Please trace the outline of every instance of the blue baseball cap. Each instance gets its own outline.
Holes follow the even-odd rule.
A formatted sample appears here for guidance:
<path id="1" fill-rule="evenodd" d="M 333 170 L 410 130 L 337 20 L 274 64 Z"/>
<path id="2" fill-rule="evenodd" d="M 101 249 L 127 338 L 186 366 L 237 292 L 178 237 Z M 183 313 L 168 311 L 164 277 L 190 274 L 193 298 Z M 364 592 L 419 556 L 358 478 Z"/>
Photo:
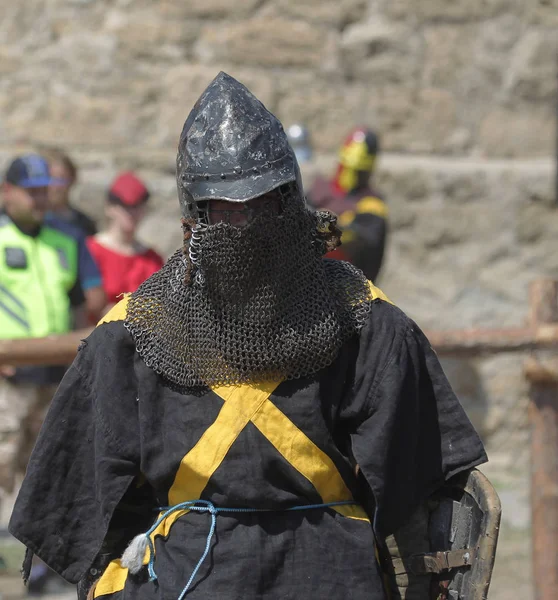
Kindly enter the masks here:
<path id="1" fill-rule="evenodd" d="M 59 183 L 59 180 L 50 176 L 48 163 L 44 158 L 36 154 L 29 154 L 15 159 L 11 164 L 6 172 L 5 181 L 13 185 L 25 188 L 41 187 Z"/>

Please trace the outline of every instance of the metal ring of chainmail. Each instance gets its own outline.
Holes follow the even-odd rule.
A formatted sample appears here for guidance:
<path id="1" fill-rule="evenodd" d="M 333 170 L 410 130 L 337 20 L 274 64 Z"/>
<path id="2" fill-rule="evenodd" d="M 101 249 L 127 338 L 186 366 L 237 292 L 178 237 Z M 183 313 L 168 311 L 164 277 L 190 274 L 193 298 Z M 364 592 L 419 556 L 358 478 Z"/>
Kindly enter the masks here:
<path id="1" fill-rule="evenodd" d="M 323 213 L 310 212 L 298 198 L 285 201 L 280 216 L 261 215 L 242 229 L 225 223 L 195 226 L 187 251 L 193 263 L 193 275 L 189 283 L 185 283 L 188 259 L 183 250 L 177 251 L 161 270 L 144 282 L 129 298 L 125 325 L 133 337 L 138 352 L 147 365 L 180 390 L 192 390 L 213 386 L 298 378 L 310 375 L 333 363 L 344 342 L 364 325 L 370 308 L 371 294 L 367 280 L 359 269 L 343 261 L 324 259 L 325 247 L 323 231 L 328 225 Z"/>

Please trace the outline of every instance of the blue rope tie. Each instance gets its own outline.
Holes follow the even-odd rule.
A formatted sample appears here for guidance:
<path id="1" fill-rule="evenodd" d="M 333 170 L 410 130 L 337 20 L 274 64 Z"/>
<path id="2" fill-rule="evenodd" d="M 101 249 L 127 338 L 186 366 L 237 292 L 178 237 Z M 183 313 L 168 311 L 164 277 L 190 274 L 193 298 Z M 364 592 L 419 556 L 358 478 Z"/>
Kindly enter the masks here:
<path id="1" fill-rule="evenodd" d="M 188 581 L 177 599 L 182 600 L 188 592 L 199 570 L 210 552 L 211 542 L 215 532 L 216 526 L 216 518 L 219 513 L 247 513 L 293 511 L 298 511 L 332 507 L 346 505 L 355 505 L 359 503 L 352 501 L 343 501 L 309 505 L 301 505 L 279 510 L 273 509 L 243 508 L 238 508 L 216 507 L 212 502 L 200 499 L 196 500 L 183 502 L 171 507 L 161 508 L 164 512 L 157 520 L 151 528 L 145 534 L 150 554 L 148 565 L 149 581 L 156 581 L 157 577 L 154 566 L 155 560 L 155 551 L 154 544 L 150 536 L 156 529 L 167 517 L 175 512 L 183 510 L 194 511 L 202 513 L 210 512 L 211 518 L 211 523 L 204 552 L 194 569 Z"/>

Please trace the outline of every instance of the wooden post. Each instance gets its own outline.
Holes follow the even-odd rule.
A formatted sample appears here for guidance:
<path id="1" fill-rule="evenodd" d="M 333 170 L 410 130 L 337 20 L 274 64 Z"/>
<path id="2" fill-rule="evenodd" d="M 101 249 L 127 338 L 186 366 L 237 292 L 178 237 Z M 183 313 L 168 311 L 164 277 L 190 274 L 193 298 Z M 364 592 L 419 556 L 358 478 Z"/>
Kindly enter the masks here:
<path id="1" fill-rule="evenodd" d="M 531 493 L 533 576 L 536 600 L 553 600 L 557 598 L 558 582 L 558 379 L 551 377 L 530 377 L 530 372 L 536 372 L 532 360 L 526 374 L 530 379 L 530 393 L 529 416 L 531 428 Z M 542 280 L 533 283 L 531 287 L 531 302 L 530 323 L 532 327 L 558 321 L 558 282 Z"/>

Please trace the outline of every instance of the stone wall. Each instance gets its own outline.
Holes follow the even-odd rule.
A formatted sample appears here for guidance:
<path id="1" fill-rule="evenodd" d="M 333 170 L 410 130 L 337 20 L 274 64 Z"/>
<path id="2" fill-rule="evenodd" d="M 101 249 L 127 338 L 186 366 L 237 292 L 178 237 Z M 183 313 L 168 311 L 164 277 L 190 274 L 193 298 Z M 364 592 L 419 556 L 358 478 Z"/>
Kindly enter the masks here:
<path id="1" fill-rule="evenodd" d="M 385 151 L 497 157 L 548 157 L 553 151 L 553 128 L 548 126 L 554 110 L 558 6 L 555 0 L 368 0 L 342 0 L 335 2 L 280 0 L 158 0 L 28 0 L 24 3 L 1 3 L 0 72 L 2 76 L 2 141 L 8 143 L 57 139 L 70 147 L 132 147 L 138 150 L 174 147 L 177 130 L 193 101 L 218 69 L 225 69 L 246 82 L 283 119 L 304 121 L 312 128 L 317 150 L 332 151 L 346 130 L 348 110 L 352 121 L 374 122 L 383 133 Z"/>
<path id="2" fill-rule="evenodd" d="M 338 142 L 357 122 L 373 125 L 381 132 L 384 152 L 377 178 L 388 199 L 391 212 L 391 233 L 387 263 L 380 284 L 392 298 L 426 328 L 517 325 L 526 317 L 528 282 L 539 276 L 558 276 L 558 218 L 553 190 L 557 52 L 558 0 L 144 0 L 30 0 L 0 3 L 0 159 L 3 164 L 18 151 L 46 143 L 61 145 L 76 157 L 82 169 L 76 199 L 89 213 L 102 215 L 103 191 L 118 169 L 135 168 L 147 179 L 154 194 L 154 210 L 142 229 L 145 239 L 167 254 L 180 242 L 173 176 L 177 138 L 186 115 L 205 86 L 221 68 L 243 81 L 286 123 L 303 122 L 311 129 L 318 160 L 304 172 L 308 182 L 316 171 L 330 170 Z M 526 393 L 521 371 L 522 357 L 504 355 L 487 360 L 445 361 L 445 365 L 470 414 L 489 445 L 493 476 L 502 482 L 515 481 L 526 487 L 527 460 Z"/>

